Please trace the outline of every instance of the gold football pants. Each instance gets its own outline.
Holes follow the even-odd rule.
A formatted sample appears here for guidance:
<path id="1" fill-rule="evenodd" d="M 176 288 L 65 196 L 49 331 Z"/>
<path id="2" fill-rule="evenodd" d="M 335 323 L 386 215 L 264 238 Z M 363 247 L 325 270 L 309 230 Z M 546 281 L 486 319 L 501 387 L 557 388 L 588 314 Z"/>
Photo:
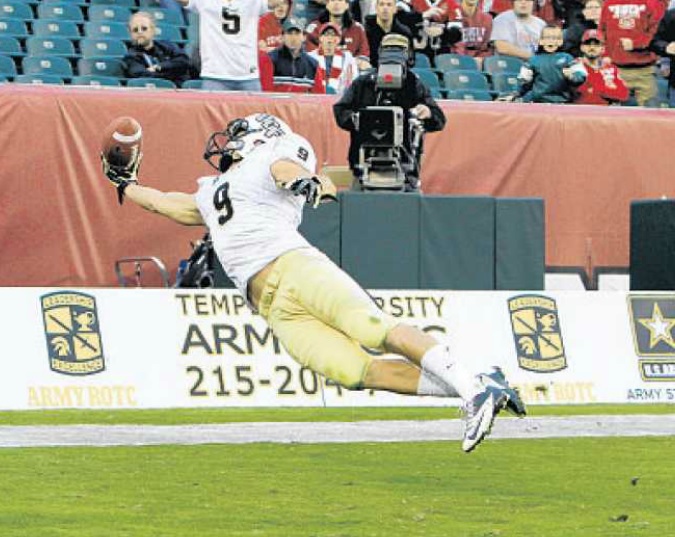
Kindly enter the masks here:
<path id="1" fill-rule="evenodd" d="M 301 364 L 349 388 L 356 389 L 361 387 L 372 358 L 360 345 L 381 350 L 388 332 L 399 322 L 380 310 L 365 291 L 350 277 L 321 252 L 311 248 L 303 248 L 286 253 L 277 259 L 265 283 L 258 306 L 259 311 L 290 355 Z"/>

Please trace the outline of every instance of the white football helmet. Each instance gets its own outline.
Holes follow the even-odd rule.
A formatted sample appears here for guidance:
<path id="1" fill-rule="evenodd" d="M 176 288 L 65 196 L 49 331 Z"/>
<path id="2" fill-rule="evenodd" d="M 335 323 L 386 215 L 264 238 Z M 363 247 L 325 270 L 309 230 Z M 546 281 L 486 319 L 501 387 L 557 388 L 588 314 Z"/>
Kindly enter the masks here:
<path id="1" fill-rule="evenodd" d="M 207 142 L 204 157 L 212 167 L 223 173 L 234 163 L 243 159 L 262 145 L 273 139 L 292 133 L 291 128 L 283 121 L 277 117 L 266 113 L 256 113 L 243 118 L 238 118 L 230 122 L 224 130 L 213 133 Z M 219 157 L 217 165 L 211 160 L 215 156 Z"/>

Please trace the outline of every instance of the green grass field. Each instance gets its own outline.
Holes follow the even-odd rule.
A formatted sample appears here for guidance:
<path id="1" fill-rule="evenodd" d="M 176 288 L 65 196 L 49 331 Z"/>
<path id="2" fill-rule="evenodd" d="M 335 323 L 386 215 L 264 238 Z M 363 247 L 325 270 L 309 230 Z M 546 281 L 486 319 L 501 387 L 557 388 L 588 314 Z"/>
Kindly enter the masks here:
<path id="1" fill-rule="evenodd" d="M 370 444 L 284 445 L 267 444 L 90 448 L 50 448 L 0 449 L 1 536 L 110 536 L 149 537 L 172 536 L 433 536 L 470 537 L 666 536 L 674 535 L 675 437 L 657 438 L 600 438 L 528 440 L 489 440 L 472 454 L 461 453 L 459 442 Z M 454 409 L 320 409 L 200 410 L 97 412 L 69 411 L 0 413 L 0 424 L 138 423 L 161 424 L 249 421 L 295 421 L 383 419 L 436 419 L 454 417 Z M 625 406 L 600 406 L 594 407 L 531 407 L 532 415 L 663 413 L 675 413 L 674 405 Z"/>

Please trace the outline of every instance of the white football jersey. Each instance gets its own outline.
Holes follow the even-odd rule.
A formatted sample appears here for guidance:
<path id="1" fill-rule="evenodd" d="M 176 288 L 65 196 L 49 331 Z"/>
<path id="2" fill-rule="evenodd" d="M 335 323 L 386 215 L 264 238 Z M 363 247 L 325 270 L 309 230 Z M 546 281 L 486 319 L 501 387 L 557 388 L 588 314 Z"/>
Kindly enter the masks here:
<path id="1" fill-rule="evenodd" d="M 297 230 L 301 220 L 305 199 L 277 186 L 270 171 L 271 164 L 279 160 L 295 161 L 314 175 L 316 167 L 316 158 L 312 147 L 308 141 L 299 135 L 293 133 L 274 138 L 257 148 L 238 165 L 218 176 L 203 177 L 198 180 L 199 187 L 195 197 L 200 212 L 210 231 L 216 253 L 225 271 L 245 298 L 248 280 L 268 264 L 281 255 L 293 249 L 312 247 Z"/>
<path id="2" fill-rule="evenodd" d="M 190 0 L 187 8 L 199 14 L 199 31 L 201 62 L 201 76 L 207 78 L 233 80 L 246 80 L 258 78 L 258 25 L 259 17 L 268 11 L 268 0 Z"/>

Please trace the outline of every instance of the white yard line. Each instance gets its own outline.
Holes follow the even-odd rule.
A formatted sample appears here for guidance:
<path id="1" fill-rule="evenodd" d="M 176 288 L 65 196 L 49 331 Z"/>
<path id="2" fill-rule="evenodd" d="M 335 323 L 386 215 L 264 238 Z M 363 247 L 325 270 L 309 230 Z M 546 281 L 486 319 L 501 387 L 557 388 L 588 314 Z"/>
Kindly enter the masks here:
<path id="1" fill-rule="evenodd" d="M 430 421 L 394 421 L 245 423 L 169 426 L 135 425 L 9 426 L 0 426 L 0 447 L 103 446 L 123 446 L 181 444 L 305 443 L 390 442 L 461 440 L 463 425 L 460 420 L 434 420 Z M 629 415 L 619 416 L 544 417 L 517 419 L 498 419 L 493 428 L 491 439 L 554 438 L 558 437 L 659 436 L 675 436 L 675 415 Z"/>

